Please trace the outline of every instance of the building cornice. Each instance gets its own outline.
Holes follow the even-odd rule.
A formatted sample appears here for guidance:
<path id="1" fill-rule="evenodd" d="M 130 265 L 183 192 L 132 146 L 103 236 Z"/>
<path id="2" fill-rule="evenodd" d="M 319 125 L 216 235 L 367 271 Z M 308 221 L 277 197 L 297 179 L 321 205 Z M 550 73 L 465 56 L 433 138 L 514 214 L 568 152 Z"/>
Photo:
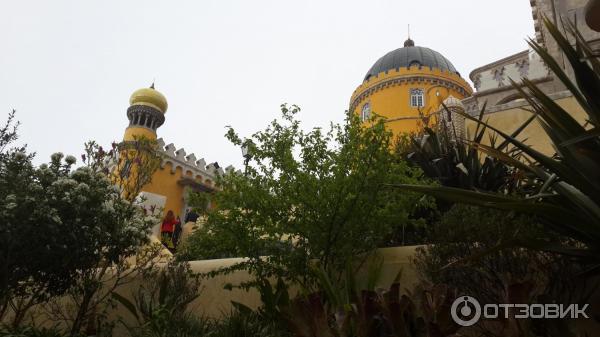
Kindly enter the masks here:
<path id="1" fill-rule="evenodd" d="M 470 72 L 469 77 L 472 81 L 475 81 L 475 76 L 480 73 L 486 71 L 495 69 L 499 67 L 507 64 L 511 64 L 521 59 L 528 57 L 529 53 L 529 50 L 525 50 L 509 56 L 491 63 L 485 65 L 477 68 Z"/>
<path id="2" fill-rule="evenodd" d="M 485 114 L 490 114 L 504 111 L 516 108 L 524 107 L 525 106 L 530 106 L 526 99 L 521 99 L 513 101 L 507 103 L 489 107 L 486 107 Z M 560 99 L 561 99 L 573 96 L 571 92 L 567 90 L 562 91 L 550 94 L 547 96 L 554 101 Z M 462 101 L 466 104 L 471 104 L 472 99 L 474 99 L 477 97 L 470 97 Z M 478 113 L 480 111 L 475 111 Z"/>
<path id="3" fill-rule="evenodd" d="M 475 92 L 472 96 L 478 98 L 476 97 L 480 97 L 488 95 L 506 91 L 514 90 L 514 87 L 511 85 L 504 85 L 504 86 L 496 88 L 484 90 L 483 91 Z M 548 82 L 553 80 L 553 76 L 545 76 L 547 77 L 538 78 L 530 80 L 531 82 L 536 84 L 541 83 Z M 523 84 L 519 82 L 518 81 L 519 87 L 523 87 Z"/>

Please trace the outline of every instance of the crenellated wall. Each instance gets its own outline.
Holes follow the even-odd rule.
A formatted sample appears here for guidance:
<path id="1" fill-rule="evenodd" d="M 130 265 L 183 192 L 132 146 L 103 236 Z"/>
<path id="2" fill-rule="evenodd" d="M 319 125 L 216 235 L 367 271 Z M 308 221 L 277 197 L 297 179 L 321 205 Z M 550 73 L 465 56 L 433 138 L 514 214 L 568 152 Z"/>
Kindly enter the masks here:
<path id="1" fill-rule="evenodd" d="M 193 153 L 187 155 L 185 149 L 181 148 L 177 150 L 173 143 L 165 144 L 164 139 L 160 138 L 157 140 L 159 149 L 164 156 L 161 167 L 164 167 L 166 164 L 170 164 L 172 173 L 174 173 L 178 167 L 187 175 L 192 175 L 195 179 L 199 179 L 203 181 L 209 180 L 214 182 L 217 175 L 221 175 L 227 172 L 234 171 L 234 167 L 230 165 L 223 170 L 222 168 L 215 165 L 217 163 L 211 163 L 207 165 L 204 158 L 197 159 L 196 155 Z"/>
<path id="2" fill-rule="evenodd" d="M 217 162 L 207 164 L 204 158 L 197 159 L 196 155 L 192 153 L 188 155 L 184 148 L 177 149 L 173 143 L 165 144 L 164 139 L 158 138 L 158 150 L 162 155 L 163 159 L 160 168 L 154 173 L 151 183 L 143 187 L 142 191 L 146 198 L 152 201 L 148 205 L 153 205 L 163 208 L 165 212 L 172 210 L 176 215 L 183 218 L 187 204 L 187 190 L 190 189 L 200 191 L 211 192 L 216 189 L 215 184 L 217 177 L 226 173 L 235 171 L 232 165 L 229 166 L 224 169 L 218 166 Z"/>

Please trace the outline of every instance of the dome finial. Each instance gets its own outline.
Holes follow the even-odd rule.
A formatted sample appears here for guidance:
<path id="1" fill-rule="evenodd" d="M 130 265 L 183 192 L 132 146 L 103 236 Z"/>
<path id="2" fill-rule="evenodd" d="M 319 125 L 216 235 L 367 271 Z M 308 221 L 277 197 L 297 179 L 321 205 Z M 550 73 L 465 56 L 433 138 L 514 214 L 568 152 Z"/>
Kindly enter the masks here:
<path id="1" fill-rule="evenodd" d="M 408 24 L 408 37 L 407 39 L 404 43 L 404 47 L 413 47 L 415 46 L 414 42 L 410 37 L 410 24 Z"/>
<path id="2" fill-rule="evenodd" d="M 153 79 L 153 81 L 150 87 L 151 89 L 155 89 L 155 79 Z"/>

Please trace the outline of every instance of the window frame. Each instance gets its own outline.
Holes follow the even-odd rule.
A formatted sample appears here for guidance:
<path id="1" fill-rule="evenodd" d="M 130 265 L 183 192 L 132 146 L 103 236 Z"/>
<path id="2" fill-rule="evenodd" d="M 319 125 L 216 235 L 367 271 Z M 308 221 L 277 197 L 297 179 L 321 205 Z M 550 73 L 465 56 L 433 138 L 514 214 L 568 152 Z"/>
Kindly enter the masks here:
<path id="1" fill-rule="evenodd" d="M 371 111 L 370 102 L 366 102 L 362 107 L 361 109 L 360 116 L 361 122 L 364 122 L 370 119 L 371 115 Z"/>
<path id="2" fill-rule="evenodd" d="M 425 93 L 424 89 L 420 88 L 411 88 L 409 91 L 409 98 L 410 96 L 409 102 L 410 106 L 414 108 L 421 108 L 425 106 Z"/>

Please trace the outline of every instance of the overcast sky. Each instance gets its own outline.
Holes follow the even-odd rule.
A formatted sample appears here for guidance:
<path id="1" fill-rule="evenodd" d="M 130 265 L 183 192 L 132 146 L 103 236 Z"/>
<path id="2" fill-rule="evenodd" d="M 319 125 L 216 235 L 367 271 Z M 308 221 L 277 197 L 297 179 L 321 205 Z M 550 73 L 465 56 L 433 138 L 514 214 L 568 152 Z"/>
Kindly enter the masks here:
<path id="1" fill-rule="evenodd" d="M 303 109 L 299 117 L 307 128 L 342 120 L 351 95 L 373 63 L 387 52 L 402 46 L 407 36 L 407 24 L 411 25 L 411 36 L 416 44 L 437 50 L 449 59 L 465 78 L 475 68 L 526 49 L 525 37 L 534 35 L 530 4 L 527 0 L 493 0 L 297 1 L 223 1 L 154 1 L 106 0 L 98 1 L 64 0 L 14 1 L 3 0 L 0 5 L 0 108 L 3 118 L 14 107 L 21 122 L 20 137 L 37 154 L 36 163 L 46 162 L 53 151 L 80 156 L 85 141 L 93 139 L 102 144 L 121 139 L 127 123 L 126 112 L 130 93 L 155 81 L 156 88 L 166 96 L 169 104 L 165 123 L 158 131 L 158 136 L 209 162 L 218 161 L 221 166 L 242 165 L 241 151 L 224 139 L 225 125 L 232 125 L 243 136 L 264 128 L 279 113 L 279 105 L 284 102 L 298 104 Z"/>

